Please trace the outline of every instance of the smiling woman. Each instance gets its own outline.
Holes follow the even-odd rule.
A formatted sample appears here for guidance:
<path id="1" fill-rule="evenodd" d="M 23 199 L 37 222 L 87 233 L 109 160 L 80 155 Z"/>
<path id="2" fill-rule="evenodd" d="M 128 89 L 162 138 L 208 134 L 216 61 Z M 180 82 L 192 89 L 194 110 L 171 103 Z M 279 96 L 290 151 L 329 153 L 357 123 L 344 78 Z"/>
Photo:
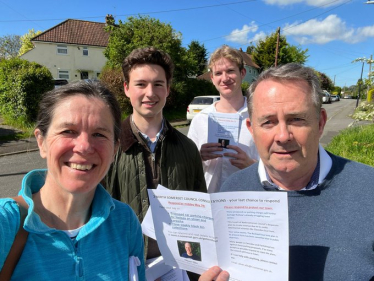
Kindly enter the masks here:
<path id="1" fill-rule="evenodd" d="M 41 102 L 35 133 L 41 156 L 47 160 L 47 170 L 33 170 L 25 176 L 20 194 L 27 204 L 29 209 L 25 222 L 20 226 L 19 219 L 20 215 L 18 206 L 12 198 L 0 199 L 0 269 L 2 268 L 11 247 L 18 228 L 22 227 L 29 233 L 25 247 L 12 276 L 16 280 L 58 280 L 62 275 L 68 280 L 79 278 L 91 280 L 103 275 L 108 280 L 127 280 L 129 276 L 129 261 L 139 258 L 140 264 L 135 271 L 139 280 L 145 280 L 142 233 L 138 220 L 129 206 L 113 200 L 99 183 L 107 172 L 117 150 L 120 131 L 120 111 L 117 101 L 107 89 L 97 82 L 88 81 L 65 85 L 45 94 Z"/>

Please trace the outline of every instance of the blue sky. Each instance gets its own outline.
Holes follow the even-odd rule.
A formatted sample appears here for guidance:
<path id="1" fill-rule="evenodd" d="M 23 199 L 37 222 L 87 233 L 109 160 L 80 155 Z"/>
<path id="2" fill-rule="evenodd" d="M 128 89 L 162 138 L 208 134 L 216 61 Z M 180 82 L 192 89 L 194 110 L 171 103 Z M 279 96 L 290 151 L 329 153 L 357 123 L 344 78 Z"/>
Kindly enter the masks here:
<path id="1" fill-rule="evenodd" d="M 29 1 L 0 0 L 0 8 L 2 16 L 0 20 L 0 36 L 13 34 L 22 35 L 32 29 L 44 31 L 69 18 L 100 22 L 104 22 L 106 14 L 113 14 L 116 20 L 125 21 L 128 16 L 147 15 L 166 23 L 170 23 L 173 28 L 182 34 L 183 45 L 187 46 L 192 40 L 196 40 L 204 44 L 209 53 L 223 44 L 238 48 L 246 49 L 250 42 L 256 43 L 259 39 L 274 32 L 280 26 L 282 35 L 286 36 L 289 43 L 310 51 L 307 65 L 327 74 L 339 86 L 349 86 L 357 83 L 361 73 L 362 63 L 351 63 L 355 59 L 361 57 L 370 58 L 374 53 L 374 4 L 364 4 L 365 0 L 255 0 L 251 1 L 237 0 L 149 0 L 117 1 L 113 0 L 99 1 L 78 1 L 74 0 L 56 1 L 45 0 Z M 364 64 L 363 78 L 367 77 L 370 65 Z"/>

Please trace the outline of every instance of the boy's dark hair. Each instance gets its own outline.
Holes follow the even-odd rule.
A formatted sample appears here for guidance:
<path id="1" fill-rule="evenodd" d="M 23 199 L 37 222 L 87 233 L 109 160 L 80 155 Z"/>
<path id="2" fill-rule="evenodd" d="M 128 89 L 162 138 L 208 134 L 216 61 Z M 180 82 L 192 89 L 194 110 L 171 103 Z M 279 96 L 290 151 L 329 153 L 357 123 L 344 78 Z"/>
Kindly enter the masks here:
<path id="1" fill-rule="evenodd" d="M 173 77 L 174 65 L 170 56 L 166 53 L 154 47 L 146 47 L 144 48 L 139 48 L 132 51 L 124 60 L 122 65 L 122 69 L 124 77 L 125 82 L 129 84 L 130 77 L 130 73 L 132 69 L 139 65 L 146 64 L 152 64 L 161 66 L 164 69 L 167 82 L 167 85 L 170 86 Z"/>

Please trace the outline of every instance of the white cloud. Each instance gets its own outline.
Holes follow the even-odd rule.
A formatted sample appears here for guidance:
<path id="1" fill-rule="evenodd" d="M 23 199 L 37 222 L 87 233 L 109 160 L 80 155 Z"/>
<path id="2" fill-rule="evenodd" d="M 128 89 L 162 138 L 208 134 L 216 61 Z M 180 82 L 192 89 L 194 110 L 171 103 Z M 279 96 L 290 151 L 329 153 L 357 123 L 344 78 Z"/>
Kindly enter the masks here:
<path id="1" fill-rule="evenodd" d="M 254 43 L 255 45 L 257 44 L 259 40 L 264 40 L 266 38 L 267 34 L 265 32 L 261 31 L 260 33 L 255 34 L 255 36 L 251 39 L 249 41 Z"/>
<path id="2" fill-rule="evenodd" d="M 292 24 L 287 24 L 283 29 L 285 36 L 291 36 L 300 44 L 307 44 L 312 43 L 321 44 L 325 44 L 329 42 L 339 40 L 348 43 L 355 43 L 360 42 L 364 40 L 368 37 L 374 37 L 374 26 L 365 27 L 356 29 L 347 27 L 345 22 L 336 15 L 330 15 L 322 20 L 313 19 L 306 22 L 300 24 L 296 22 Z"/>
<path id="3" fill-rule="evenodd" d="M 368 26 L 366 27 L 358 28 L 357 31 L 358 34 L 363 37 L 374 37 L 374 26 Z"/>
<path id="4" fill-rule="evenodd" d="M 226 36 L 225 39 L 230 42 L 233 42 L 241 44 L 245 44 L 249 43 L 248 34 L 256 32 L 258 29 L 258 25 L 253 21 L 249 24 L 251 25 L 245 25 L 241 28 L 243 29 L 236 29 L 231 32 L 230 35 Z"/>
<path id="5" fill-rule="evenodd" d="M 322 6 L 327 7 L 337 5 L 342 3 L 346 1 L 347 0 L 335 0 L 337 1 L 329 0 L 263 0 L 264 2 L 268 4 L 273 5 L 285 6 L 299 3 L 303 3 L 310 6 L 320 7 Z"/>

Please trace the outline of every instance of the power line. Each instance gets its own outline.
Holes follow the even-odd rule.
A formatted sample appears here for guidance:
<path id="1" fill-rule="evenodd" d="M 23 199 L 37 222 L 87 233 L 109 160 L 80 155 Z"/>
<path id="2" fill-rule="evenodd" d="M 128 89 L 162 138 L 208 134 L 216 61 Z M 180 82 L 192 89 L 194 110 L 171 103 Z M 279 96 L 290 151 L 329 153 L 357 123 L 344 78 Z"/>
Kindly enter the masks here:
<path id="1" fill-rule="evenodd" d="M 129 14 L 117 15 L 117 17 L 124 17 L 140 15 L 145 15 L 156 14 L 165 13 L 178 12 L 192 10 L 203 9 L 216 7 L 232 5 L 236 4 L 252 2 L 257 1 L 255 0 L 248 0 L 244 1 L 232 2 L 229 3 L 213 5 L 203 6 L 198 7 L 186 8 L 167 10 L 162 11 L 146 12 L 133 14 Z M 47 21 L 66 20 L 66 18 L 62 19 L 61 18 L 57 19 L 39 19 L 15 20 L 0 20 L 0 23 L 9 22 L 18 22 L 39 21 Z M 93 16 L 89 17 L 82 17 L 79 19 L 100 18 L 105 18 L 105 16 Z"/>

